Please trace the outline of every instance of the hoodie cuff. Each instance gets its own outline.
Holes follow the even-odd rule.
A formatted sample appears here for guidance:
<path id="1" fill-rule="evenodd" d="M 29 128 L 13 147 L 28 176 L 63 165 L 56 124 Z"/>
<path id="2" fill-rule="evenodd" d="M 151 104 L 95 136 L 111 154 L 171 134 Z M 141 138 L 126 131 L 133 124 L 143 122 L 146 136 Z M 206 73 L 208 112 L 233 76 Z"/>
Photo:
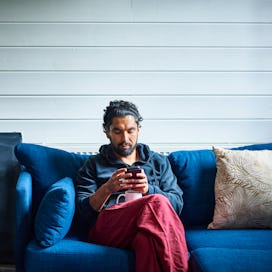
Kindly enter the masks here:
<path id="1" fill-rule="evenodd" d="M 148 194 L 155 194 L 156 192 L 156 187 L 152 185 L 149 184 Z"/>

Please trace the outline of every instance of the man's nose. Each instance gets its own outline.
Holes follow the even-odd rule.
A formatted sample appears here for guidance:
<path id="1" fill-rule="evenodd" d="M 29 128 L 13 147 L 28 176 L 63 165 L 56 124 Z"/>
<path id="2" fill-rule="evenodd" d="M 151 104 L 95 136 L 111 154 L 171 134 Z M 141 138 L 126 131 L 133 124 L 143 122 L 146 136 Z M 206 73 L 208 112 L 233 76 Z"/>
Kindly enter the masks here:
<path id="1" fill-rule="evenodd" d="M 122 140 L 125 142 L 127 142 L 129 138 L 129 134 L 127 132 L 123 132 L 122 136 Z"/>

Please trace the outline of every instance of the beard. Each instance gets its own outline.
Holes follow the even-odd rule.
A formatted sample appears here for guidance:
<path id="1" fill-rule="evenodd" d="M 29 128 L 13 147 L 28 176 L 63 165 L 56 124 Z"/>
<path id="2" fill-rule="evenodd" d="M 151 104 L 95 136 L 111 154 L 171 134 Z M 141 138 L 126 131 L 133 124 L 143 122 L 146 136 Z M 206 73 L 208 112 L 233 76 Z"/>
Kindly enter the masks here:
<path id="1" fill-rule="evenodd" d="M 117 145 L 114 145 L 111 143 L 114 153 L 115 152 L 119 155 L 125 157 L 131 155 L 134 151 L 136 149 L 137 143 L 133 146 L 133 145 L 129 143 L 124 143 L 124 142 Z M 124 144 L 129 146 L 130 147 L 126 149 L 122 149 L 122 147 Z"/>

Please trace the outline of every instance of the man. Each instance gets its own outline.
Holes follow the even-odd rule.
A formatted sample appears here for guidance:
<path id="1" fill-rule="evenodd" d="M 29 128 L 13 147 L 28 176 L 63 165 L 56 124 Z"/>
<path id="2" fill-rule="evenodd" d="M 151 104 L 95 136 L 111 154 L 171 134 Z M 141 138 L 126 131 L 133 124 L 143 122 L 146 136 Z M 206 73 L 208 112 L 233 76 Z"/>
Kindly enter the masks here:
<path id="1" fill-rule="evenodd" d="M 87 221 L 90 229 L 88 237 L 89 242 L 120 248 L 134 250 L 136 257 L 136 272 L 146 271 L 150 272 L 163 271 L 188 271 L 188 257 L 183 226 L 179 218 L 183 205 L 182 192 L 177 183 L 167 157 L 151 151 L 148 146 L 137 142 L 142 119 L 136 106 L 128 101 L 120 101 L 112 101 L 105 110 L 103 127 L 110 144 L 101 146 L 98 154 L 89 158 L 83 167 L 79 170 L 76 187 L 77 193 L 77 207 L 79 215 Z M 115 203 L 118 195 L 129 189 L 143 194 L 142 198 L 118 204 Z M 131 166 L 139 166 L 141 170 L 134 179 L 127 169 Z"/>

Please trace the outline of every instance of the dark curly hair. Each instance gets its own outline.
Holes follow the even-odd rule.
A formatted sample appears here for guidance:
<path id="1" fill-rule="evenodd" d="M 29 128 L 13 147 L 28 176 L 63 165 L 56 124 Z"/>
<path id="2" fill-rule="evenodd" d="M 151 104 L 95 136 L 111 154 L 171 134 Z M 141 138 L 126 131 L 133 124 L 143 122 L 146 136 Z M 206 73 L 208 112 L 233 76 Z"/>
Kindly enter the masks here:
<path id="1" fill-rule="evenodd" d="M 112 119 L 115 117 L 123 117 L 129 115 L 130 115 L 134 116 L 137 124 L 140 128 L 140 123 L 143 119 L 139 113 L 137 108 L 136 105 L 130 102 L 121 100 L 114 100 L 116 101 L 111 101 L 104 111 L 103 122 L 104 120 L 103 126 L 105 132 L 106 128 L 109 128 L 112 123 Z"/>

